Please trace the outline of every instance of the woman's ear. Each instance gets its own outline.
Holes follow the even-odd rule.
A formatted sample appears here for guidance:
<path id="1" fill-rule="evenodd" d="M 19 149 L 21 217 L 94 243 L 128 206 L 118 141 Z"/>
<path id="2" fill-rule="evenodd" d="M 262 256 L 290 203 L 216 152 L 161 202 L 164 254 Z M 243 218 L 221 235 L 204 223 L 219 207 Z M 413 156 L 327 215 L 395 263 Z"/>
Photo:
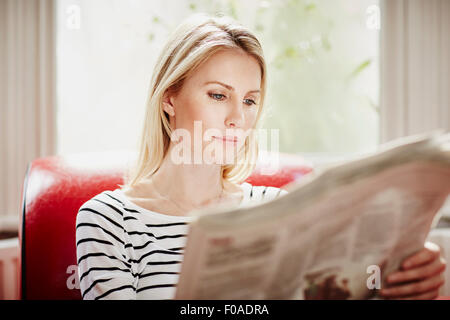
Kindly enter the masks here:
<path id="1" fill-rule="evenodd" d="M 167 90 L 163 97 L 163 110 L 171 116 L 175 116 L 175 110 L 173 104 L 173 99 L 171 95 L 169 93 Z"/>

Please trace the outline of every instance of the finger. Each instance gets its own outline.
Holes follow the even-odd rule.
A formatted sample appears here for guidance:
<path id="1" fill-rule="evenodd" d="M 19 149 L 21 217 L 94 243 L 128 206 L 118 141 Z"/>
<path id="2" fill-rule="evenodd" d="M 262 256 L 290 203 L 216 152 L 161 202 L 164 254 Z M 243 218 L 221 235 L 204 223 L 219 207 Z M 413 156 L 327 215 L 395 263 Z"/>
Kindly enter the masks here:
<path id="1" fill-rule="evenodd" d="M 436 289 L 431 291 L 417 295 L 410 296 L 402 298 L 402 299 L 407 300 L 429 300 L 436 299 L 439 295 L 439 289 Z"/>
<path id="2" fill-rule="evenodd" d="M 413 268 L 406 271 L 401 271 L 395 272 L 389 275 L 385 280 L 390 284 L 397 283 L 406 282 L 428 278 L 444 271 L 446 267 L 445 260 L 439 258 L 432 261 L 432 262 L 419 267 Z"/>
<path id="3" fill-rule="evenodd" d="M 402 268 L 405 269 L 409 269 L 414 267 L 419 266 L 431 261 L 432 260 L 437 258 L 440 254 L 440 248 L 436 244 L 429 242 L 425 243 L 425 247 L 418 252 L 407 258 L 402 262 Z"/>
<path id="4" fill-rule="evenodd" d="M 435 276 L 421 281 L 410 283 L 403 285 L 398 285 L 393 287 L 385 288 L 381 289 L 379 293 L 383 296 L 388 297 L 402 297 L 419 294 L 420 293 L 425 293 L 436 289 L 443 285 L 444 281 L 442 274 L 439 274 Z"/>

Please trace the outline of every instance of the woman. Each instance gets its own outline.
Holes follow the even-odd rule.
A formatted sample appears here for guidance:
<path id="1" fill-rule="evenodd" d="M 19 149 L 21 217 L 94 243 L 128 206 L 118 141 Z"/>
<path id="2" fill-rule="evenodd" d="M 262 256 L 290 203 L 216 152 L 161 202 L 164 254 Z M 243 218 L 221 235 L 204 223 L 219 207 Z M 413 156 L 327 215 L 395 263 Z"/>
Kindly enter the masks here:
<path id="1" fill-rule="evenodd" d="M 251 174 L 257 155 L 256 138 L 253 129 L 257 128 L 262 114 L 266 85 L 266 68 L 261 46 L 255 36 L 245 28 L 224 17 L 216 18 L 196 14 L 180 25 L 171 36 L 157 62 L 152 79 L 137 164 L 127 177 L 123 187 L 112 191 L 105 191 L 83 204 L 77 216 L 77 251 L 81 292 L 84 299 L 173 299 L 181 265 L 191 210 L 221 204 L 232 206 L 250 205 L 256 201 L 270 201 L 287 191 L 271 187 L 253 187 L 247 183 L 241 183 Z M 441 273 L 444 266 L 437 248 L 425 248 L 405 261 L 412 265 L 394 275 L 393 283 L 402 282 L 383 293 L 388 297 L 434 298 L 442 281 Z"/>

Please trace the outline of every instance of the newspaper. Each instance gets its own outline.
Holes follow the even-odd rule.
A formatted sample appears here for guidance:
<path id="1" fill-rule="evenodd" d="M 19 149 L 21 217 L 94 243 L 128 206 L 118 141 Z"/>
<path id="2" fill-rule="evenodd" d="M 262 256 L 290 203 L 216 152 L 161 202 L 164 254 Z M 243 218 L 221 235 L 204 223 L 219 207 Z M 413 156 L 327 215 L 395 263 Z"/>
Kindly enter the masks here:
<path id="1" fill-rule="evenodd" d="M 308 175 L 298 182 L 293 182 L 285 188 L 290 192 L 269 202 L 242 208 L 231 208 L 222 207 L 197 211 L 190 227 L 175 299 L 377 299 L 377 290 L 384 285 L 385 277 L 398 268 L 403 259 L 423 248 L 430 229 L 438 222 L 440 210 L 450 192 L 450 134 L 439 131 L 405 138 L 381 146 L 378 152 L 345 162 Z"/>

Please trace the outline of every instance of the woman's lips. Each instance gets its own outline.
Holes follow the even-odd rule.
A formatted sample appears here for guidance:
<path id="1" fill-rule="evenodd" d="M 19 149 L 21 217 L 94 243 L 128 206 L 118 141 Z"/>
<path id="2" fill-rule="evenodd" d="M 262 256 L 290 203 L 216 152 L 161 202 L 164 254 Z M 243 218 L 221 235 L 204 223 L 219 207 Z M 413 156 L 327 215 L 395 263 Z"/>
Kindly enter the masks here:
<path id="1" fill-rule="evenodd" d="M 213 138 L 220 140 L 224 142 L 236 143 L 238 142 L 238 138 L 236 137 L 230 136 L 232 137 L 228 136 L 220 137 L 213 136 Z"/>

